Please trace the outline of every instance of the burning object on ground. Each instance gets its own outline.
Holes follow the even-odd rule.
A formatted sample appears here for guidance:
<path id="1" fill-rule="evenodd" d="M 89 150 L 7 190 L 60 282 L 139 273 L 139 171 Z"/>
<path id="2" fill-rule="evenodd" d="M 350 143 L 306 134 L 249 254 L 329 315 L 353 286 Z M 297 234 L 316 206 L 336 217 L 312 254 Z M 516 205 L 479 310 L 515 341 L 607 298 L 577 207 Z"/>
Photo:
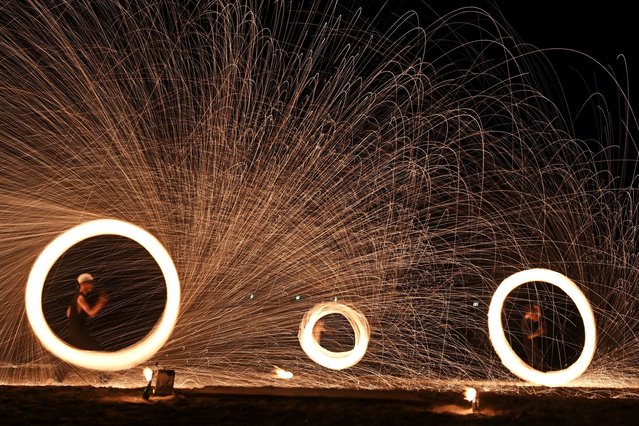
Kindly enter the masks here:
<path id="1" fill-rule="evenodd" d="M 167 396 L 173 394 L 173 389 L 175 377 L 175 370 L 161 369 L 157 371 L 155 391 L 155 395 L 160 396 Z"/>
<path id="2" fill-rule="evenodd" d="M 479 411 L 479 404 L 478 393 L 475 388 L 469 387 L 468 386 L 465 390 L 464 395 L 464 399 L 472 403 L 472 412 L 474 413 L 478 413 Z"/>
<path id="3" fill-rule="evenodd" d="M 282 369 L 277 366 L 274 366 L 274 371 L 275 377 L 283 379 L 292 379 L 294 375 L 293 374 L 292 372 Z"/>
<path id="4" fill-rule="evenodd" d="M 144 376 L 148 383 L 143 393 L 143 399 L 148 400 L 152 393 L 157 396 L 165 396 L 172 395 L 175 377 L 175 370 L 169 370 L 157 368 L 155 372 L 147 366 L 144 370 Z M 155 376 L 155 389 L 153 389 L 152 383 Z"/>

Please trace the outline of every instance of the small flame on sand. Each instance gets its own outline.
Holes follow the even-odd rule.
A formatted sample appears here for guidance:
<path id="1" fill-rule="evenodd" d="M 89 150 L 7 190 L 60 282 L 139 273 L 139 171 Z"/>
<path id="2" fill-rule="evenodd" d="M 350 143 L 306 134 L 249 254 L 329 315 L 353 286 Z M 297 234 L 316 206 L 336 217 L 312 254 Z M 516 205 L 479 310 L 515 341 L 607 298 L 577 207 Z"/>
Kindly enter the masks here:
<path id="1" fill-rule="evenodd" d="M 292 379 L 293 377 L 293 373 L 282 369 L 276 366 L 274 372 L 276 377 L 284 379 Z"/>
<path id="2" fill-rule="evenodd" d="M 470 387 L 466 387 L 468 388 L 465 388 L 464 399 L 470 402 L 473 402 L 476 398 L 477 397 L 477 393 L 476 389 Z"/>
<path id="3" fill-rule="evenodd" d="M 151 368 L 147 367 L 145 367 L 143 371 L 145 377 L 147 381 L 151 381 L 153 374 L 153 372 Z"/>

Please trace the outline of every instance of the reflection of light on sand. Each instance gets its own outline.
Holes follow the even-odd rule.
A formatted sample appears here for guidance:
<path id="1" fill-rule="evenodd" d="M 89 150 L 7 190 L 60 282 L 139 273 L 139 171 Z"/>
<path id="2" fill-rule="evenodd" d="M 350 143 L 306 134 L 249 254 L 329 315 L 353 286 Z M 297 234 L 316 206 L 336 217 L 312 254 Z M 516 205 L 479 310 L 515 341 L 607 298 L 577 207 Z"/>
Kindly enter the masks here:
<path id="1" fill-rule="evenodd" d="M 502 412 L 498 412 L 489 408 L 479 408 L 478 391 L 472 387 L 465 387 L 464 396 L 464 400 L 471 402 L 471 407 L 454 404 L 448 404 L 435 406 L 428 410 L 434 413 L 441 414 L 470 415 L 490 417 L 494 416 L 498 414 L 502 414 Z"/>
<path id="2" fill-rule="evenodd" d="M 510 380 L 473 380 L 472 385 L 478 392 L 480 399 L 482 394 L 512 395 L 558 395 L 593 398 L 639 398 L 639 388 L 636 380 L 621 381 L 619 376 L 611 376 L 607 381 L 605 376 L 589 374 L 587 378 L 583 376 L 567 385 L 560 388 L 537 385 L 516 379 Z M 257 371 L 242 371 L 242 380 L 238 381 L 239 371 L 219 371 L 212 375 L 209 370 L 195 368 L 181 371 L 176 377 L 174 388 L 179 389 L 193 389 L 202 388 L 201 377 L 207 374 L 207 380 L 215 380 L 217 386 L 233 388 L 240 386 L 263 387 L 273 387 L 275 382 L 279 388 L 300 387 L 314 379 L 311 375 L 303 370 L 294 372 L 293 380 L 283 380 L 275 377 L 272 363 L 268 368 Z M 402 379 L 380 375 L 362 375 L 355 378 L 348 376 L 331 376 L 324 383 L 324 387 L 357 389 L 362 388 L 361 383 L 368 383 L 367 389 L 381 390 L 403 389 L 407 392 L 450 392 L 458 394 L 460 405 L 471 405 L 464 401 L 462 393 L 465 387 L 471 384 L 468 380 L 450 380 L 415 378 Z M 113 373 L 108 383 L 99 383 L 97 371 L 91 374 L 81 371 L 71 371 L 67 379 L 62 383 L 48 382 L 47 385 L 64 386 L 91 386 L 97 388 L 139 389 L 143 384 L 138 368 Z M 41 386 L 43 382 L 33 381 L 25 384 L 33 386 Z M 481 412 L 488 406 L 483 398 Z M 8 366 L 5 368 L 18 368 Z"/>
<path id="3" fill-rule="evenodd" d="M 438 414 L 452 414 L 465 416 L 469 415 L 473 415 L 485 417 L 492 417 L 503 413 L 503 412 L 490 409 L 491 408 L 483 408 L 478 412 L 473 412 L 471 407 L 464 407 L 454 404 L 447 404 L 445 405 L 435 406 L 429 409 L 430 412 Z"/>
<path id="4" fill-rule="evenodd" d="M 153 398 L 149 400 L 145 400 L 138 395 L 108 395 L 110 396 L 105 396 L 99 399 L 105 402 L 118 402 L 140 404 L 154 404 L 164 402 L 168 402 L 173 400 L 177 398 L 176 395 L 164 396 L 153 396 Z"/>
<path id="5" fill-rule="evenodd" d="M 275 375 L 277 378 L 286 379 L 292 379 L 294 375 L 293 374 L 292 372 L 284 370 L 276 366 L 273 367 L 275 367 L 274 371 Z"/>

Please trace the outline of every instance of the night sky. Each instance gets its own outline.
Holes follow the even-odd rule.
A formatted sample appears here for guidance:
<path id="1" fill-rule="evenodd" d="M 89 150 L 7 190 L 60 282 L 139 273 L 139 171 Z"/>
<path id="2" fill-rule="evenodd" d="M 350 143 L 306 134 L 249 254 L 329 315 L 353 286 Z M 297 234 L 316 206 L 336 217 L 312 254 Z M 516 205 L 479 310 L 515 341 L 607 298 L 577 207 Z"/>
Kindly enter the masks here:
<path id="1" fill-rule="evenodd" d="M 365 16 L 374 17 L 383 3 L 387 13 L 381 13 L 378 20 L 383 25 L 388 25 L 394 18 L 412 10 L 417 12 L 423 25 L 427 25 L 435 14 L 442 15 L 462 7 L 478 7 L 487 11 L 493 16 L 497 17 L 501 14 L 523 41 L 541 48 L 565 48 L 579 50 L 593 57 L 606 66 L 611 67 L 620 73 L 623 69 L 623 62 L 617 57 L 621 54 L 625 55 L 631 72 L 635 73 L 639 64 L 639 48 L 636 44 L 636 21 L 635 14 L 631 12 L 627 3 L 611 1 L 587 6 L 582 2 L 544 0 L 532 2 L 524 2 L 480 0 L 438 0 L 408 1 L 407 0 L 367 2 L 359 0 L 353 3 L 361 7 Z M 576 66 L 576 58 L 564 54 L 553 56 L 553 62 Z"/>
<path id="2" fill-rule="evenodd" d="M 363 15 L 368 18 L 376 18 L 376 28 L 387 28 L 400 16 L 410 11 L 416 11 L 421 26 L 427 26 L 438 15 L 443 15 L 463 7 L 480 7 L 500 21 L 507 21 L 519 40 L 545 50 L 545 54 L 557 73 L 563 94 L 550 89 L 546 94 L 558 103 L 565 103 L 577 137 L 584 140 L 605 141 L 606 145 L 620 147 L 611 151 L 616 159 L 632 160 L 632 164 L 616 165 L 612 171 L 624 186 L 628 186 L 635 175 L 636 163 L 639 152 L 635 146 L 636 142 L 628 141 L 628 133 L 621 131 L 620 120 L 626 115 L 627 109 L 619 107 L 619 93 L 615 88 L 613 81 L 607 73 L 612 73 L 630 96 L 630 103 L 633 109 L 637 110 L 639 103 L 634 93 L 633 75 L 638 75 L 639 65 L 639 48 L 636 42 L 636 20 L 628 5 L 621 2 L 600 2 L 591 6 L 581 2 L 544 0 L 532 2 L 477 0 L 436 0 L 410 1 L 404 0 L 371 2 L 357 0 L 352 7 L 361 7 Z M 600 91 L 606 99 L 605 107 L 611 114 L 610 126 L 606 128 L 596 121 L 597 112 L 593 113 L 593 109 L 601 108 L 601 101 L 593 107 L 592 94 Z M 636 124 L 631 124 L 630 137 L 637 141 Z M 602 130 L 607 136 L 602 137 Z"/>

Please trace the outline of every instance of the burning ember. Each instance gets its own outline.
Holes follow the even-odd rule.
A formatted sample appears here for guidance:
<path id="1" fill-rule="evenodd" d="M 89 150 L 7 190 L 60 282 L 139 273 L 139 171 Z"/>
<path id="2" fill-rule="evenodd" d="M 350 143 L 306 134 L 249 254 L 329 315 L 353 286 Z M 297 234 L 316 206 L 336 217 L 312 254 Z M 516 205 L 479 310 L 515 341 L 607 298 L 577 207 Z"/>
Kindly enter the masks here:
<path id="1" fill-rule="evenodd" d="M 292 372 L 284 370 L 276 366 L 274 371 L 275 375 L 277 378 L 286 379 L 292 379 L 294 375 L 293 374 Z"/>
<path id="2" fill-rule="evenodd" d="M 152 390 L 153 369 L 146 367 L 143 371 L 145 379 L 146 379 L 148 383 L 147 384 L 143 393 L 143 399 L 145 400 L 149 400 Z"/>
<path id="3" fill-rule="evenodd" d="M 147 382 L 151 381 L 153 375 L 153 371 L 151 368 L 147 367 L 142 371 Z"/>
<path id="4" fill-rule="evenodd" d="M 467 387 L 464 394 L 464 399 L 472 403 L 472 413 L 478 413 L 479 411 L 479 403 L 478 394 L 475 388 Z"/>
<path id="5" fill-rule="evenodd" d="M 470 387 L 466 387 L 468 388 L 465 388 L 464 399 L 470 402 L 476 401 L 477 393 L 476 389 Z"/>

